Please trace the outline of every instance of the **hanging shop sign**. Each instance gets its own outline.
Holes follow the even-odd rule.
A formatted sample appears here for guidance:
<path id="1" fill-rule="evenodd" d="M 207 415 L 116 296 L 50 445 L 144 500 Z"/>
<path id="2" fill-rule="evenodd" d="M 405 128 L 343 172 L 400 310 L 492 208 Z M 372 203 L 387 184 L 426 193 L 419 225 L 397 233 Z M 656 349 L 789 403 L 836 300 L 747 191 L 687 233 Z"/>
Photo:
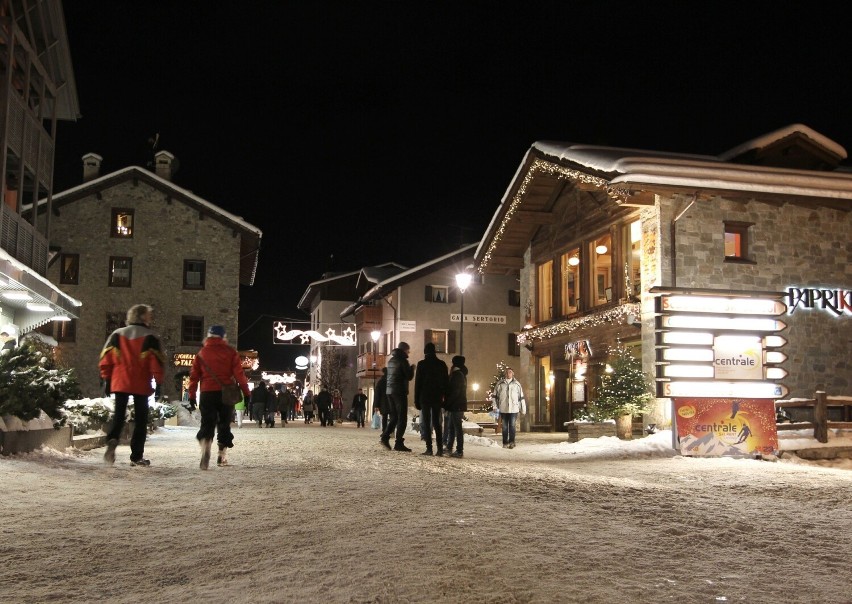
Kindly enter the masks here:
<path id="1" fill-rule="evenodd" d="M 762 398 L 678 398 L 673 398 L 674 414 L 677 436 L 677 447 L 682 455 L 691 456 L 748 456 L 777 454 L 778 446 L 774 400 Z"/>
<path id="2" fill-rule="evenodd" d="M 586 357 L 591 356 L 592 352 L 589 340 L 585 339 L 567 343 L 565 346 L 565 359 L 567 360 L 573 357 Z"/>
<path id="3" fill-rule="evenodd" d="M 195 358 L 196 354 L 194 353 L 174 353 L 172 359 L 173 366 L 178 367 L 191 367 Z"/>

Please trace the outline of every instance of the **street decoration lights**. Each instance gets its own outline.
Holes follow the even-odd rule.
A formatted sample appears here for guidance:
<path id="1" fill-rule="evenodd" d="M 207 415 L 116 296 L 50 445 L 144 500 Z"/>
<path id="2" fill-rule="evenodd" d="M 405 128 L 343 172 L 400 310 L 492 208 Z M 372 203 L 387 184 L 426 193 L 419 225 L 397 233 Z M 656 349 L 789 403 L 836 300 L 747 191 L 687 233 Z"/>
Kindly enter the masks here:
<path id="1" fill-rule="evenodd" d="M 472 281 L 472 275 L 466 272 L 456 274 L 456 283 L 460 292 L 461 308 L 460 323 L 459 354 L 463 357 L 463 339 L 464 317 L 464 295 L 465 291 Z"/>

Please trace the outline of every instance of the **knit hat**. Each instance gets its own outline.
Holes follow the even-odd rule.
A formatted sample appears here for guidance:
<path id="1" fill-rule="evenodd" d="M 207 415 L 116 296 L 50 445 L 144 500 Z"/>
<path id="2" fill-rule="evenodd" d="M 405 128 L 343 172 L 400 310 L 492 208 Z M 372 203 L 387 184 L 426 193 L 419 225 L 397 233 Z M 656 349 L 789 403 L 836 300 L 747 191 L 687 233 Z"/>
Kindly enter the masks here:
<path id="1" fill-rule="evenodd" d="M 224 338 L 226 333 L 224 326 L 218 325 L 213 325 L 209 327 L 207 334 L 209 338 L 209 336 Z"/>
<path id="2" fill-rule="evenodd" d="M 404 351 L 406 351 L 410 350 L 410 345 L 406 342 L 403 341 L 399 343 L 398 348 Z"/>
<path id="3" fill-rule="evenodd" d="M 435 354 L 436 352 L 436 347 L 434 343 L 433 342 L 429 342 L 425 344 L 424 349 L 424 354 Z"/>
<path id="4" fill-rule="evenodd" d="M 463 367 L 465 363 L 465 357 L 463 356 L 457 355 L 452 358 L 452 366 L 457 367 Z"/>

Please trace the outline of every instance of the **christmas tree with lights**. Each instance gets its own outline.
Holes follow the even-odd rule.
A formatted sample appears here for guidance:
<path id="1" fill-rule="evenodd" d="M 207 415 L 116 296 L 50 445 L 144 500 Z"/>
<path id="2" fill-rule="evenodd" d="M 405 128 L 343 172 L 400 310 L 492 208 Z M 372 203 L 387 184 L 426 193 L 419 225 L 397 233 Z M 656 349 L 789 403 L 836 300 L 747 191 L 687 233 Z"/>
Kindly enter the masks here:
<path id="1" fill-rule="evenodd" d="M 618 342 L 617 346 L 611 346 L 608 351 L 607 367 L 601 378 L 601 385 L 597 390 L 597 400 L 589 402 L 585 416 L 595 421 L 600 421 L 626 415 L 633 416 L 648 412 L 650 403 L 654 400 L 647 374 L 642 371 L 641 361 L 633 356 L 622 343 Z"/>

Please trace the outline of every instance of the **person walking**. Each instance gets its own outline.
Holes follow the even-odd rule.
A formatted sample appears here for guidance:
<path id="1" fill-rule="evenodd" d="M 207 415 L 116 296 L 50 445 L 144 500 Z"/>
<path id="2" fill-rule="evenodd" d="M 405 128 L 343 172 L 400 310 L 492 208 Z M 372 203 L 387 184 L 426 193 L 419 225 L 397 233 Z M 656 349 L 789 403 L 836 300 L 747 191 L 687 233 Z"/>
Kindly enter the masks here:
<path id="1" fill-rule="evenodd" d="M 333 421 L 342 422 L 342 405 L 343 407 L 341 392 L 336 388 L 332 393 L 332 415 L 331 417 Z"/>
<path id="2" fill-rule="evenodd" d="M 217 466 L 227 466 L 227 450 L 233 447 L 233 434 L 230 427 L 233 408 L 223 403 L 222 396 L 223 385 L 235 381 L 240 387 L 245 398 L 251 395 L 238 352 L 227 343 L 225 327 L 213 324 L 209 328 L 201 349 L 196 355 L 191 368 L 188 388 L 190 400 L 194 403 L 197 390 L 200 390 L 199 405 L 201 424 L 196 436 L 201 448 L 200 470 L 208 470 L 214 433 L 218 444 Z"/>
<path id="3" fill-rule="evenodd" d="M 243 397 L 239 402 L 235 404 L 234 409 L 235 411 L 236 421 L 238 428 L 242 427 L 243 418 L 246 408 L 246 399 L 244 395 Z"/>
<path id="4" fill-rule="evenodd" d="M 107 446 L 104 456 L 105 464 L 112 465 L 115 460 L 115 454 L 125 423 L 126 409 L 131 396 L 134 400 L 134 428 L 130 444 L 130 466 L 149 467 L 150 461 L 144 458 L 144 448 L 147 435 L 148 411 L 148 398 L 156 390 L 151 386 L 152 378 L 158 386 L 162 383 L 165 358 L 161 350 L 160 340 L 151 328 L 153 317 L 153 308 L 145 304 L 138 304 L 131 307 L 126 313 L 126 326 L 111 332 L 101 352 L 98 365 L 105 396 L 114 395 L 114 410 L 111 429 L 107 435 Z"/>
<path id="5" fill-rule="evenodd" d="M 448 456 L 459 458 L 463 457 L 464 443 L 464 433 L 462 429 L 463 416 L 467 410 L 467 399 L 466 395 L 468 370 L 465 364 L 465 357 L 456 355 L 452 359 L 445 405 L 451 419 L 455 441 L 455 452 L 451 452 L 453 445 L 453 440 L 448 441 L 447 452 Z"/>
<path id="6" fill-rule="evenodd" d="M 267 390 L 269 395 L 266 407 L 265 424 L 267 428 L 275 428 L 275 417 L 279 410 L 278 393 L 275 387 L 271 384 L 269 384 Z"/>
<path id="7" fill-rule="evenodd" d="M 354 412 L 356 422 L 356 426 L 363 428 L 365 425 L 365 418 L 367 398 L 363 391 L 363 388 L 359 388 L 357 393 L 354 396 L 352 402 L 352 409 Z"/>
<path id="8" fill-rule="evenodd" d="M 333 425 L 333 419 L 331 415 L 332 411 L 332 396 L 326 387 L 322 385 L 320 393 L 317 394 L 315 398 L 315 402 L 318 412 L 321 426 Z"/>
<path id="9" fill-rule="evenodd" d="M 390 436 L 395 433 L 395 443 L 392 450 L 403 452 L 411 452 L 411 449 L 404 445 L 404 435 L 407 424 L 409 383 L 414 378 L 414 368 L 408 361 L 410 346 L 407 342 L 400 342 L 397 348 L 393 350 L 387 364 L 387 382 L 386 393 L 389 403 L 390 414 L 388 424 L 381 434 L 380 441 L 383 446 L 390 450 Z"/>
<path id="10" fill-rule="evenodd" d="M 305 423 L 307 424 L 312 423 L 314 415 L 314 399 L 312 390 L 307 390 L 304 395 L 302 404 L 302 408 L 304 416 Z"/>
<path id="11" fill-rule="evenodd" d="M 508 366 L 505 371 L 505 377 L 496 384 L 492 397 L 496 406 L 499 411 L 502 424 L 502 439 L 503 447 L 513 449 L 515 445 L 516 423 L 519 412 L 526 414 L 526 405 L 522 387 L 519 381 L 514 378 L 514 370 Z"/>
<path id="12" fill-rule="evenodd" d="M 381 424 L 380 426 L 383 431 L 387 426 L 389 414 L 389 410 L 388 401 L 386 393 L 387 381 L 387 367 L 382 367 L 382 376 L 377 382 L 375 386 L 374 403 L 374 409 L 379 409 Z"/>
<path id="13" fill-rule="evenodd" d="M 429 342 L 424 345 L 424 358 L 417 363 L 414 390 L 414 407 L 421 412 L 420 419 L 421 438 L 426 444 L 426 450 L 421 454 L 429 456 L 434 454 L 433 448 L 432 433 L 434 429 L 438 455 L 442 455 L 444 442 L 442 435 L 442 408 L 448 385 L 448 369 L 446 363 L 437 357 L 435 343 Z"/>
<path id="14" fill-rule="evenodd" d="M 265 420 L 266 409 L 269 402 L 269 392 L 263 379 L 261 379 L 256 385 L 251 392 L 251 399 L 253 420 L 257 423 L 258 428 L 262 428 Z"/>

